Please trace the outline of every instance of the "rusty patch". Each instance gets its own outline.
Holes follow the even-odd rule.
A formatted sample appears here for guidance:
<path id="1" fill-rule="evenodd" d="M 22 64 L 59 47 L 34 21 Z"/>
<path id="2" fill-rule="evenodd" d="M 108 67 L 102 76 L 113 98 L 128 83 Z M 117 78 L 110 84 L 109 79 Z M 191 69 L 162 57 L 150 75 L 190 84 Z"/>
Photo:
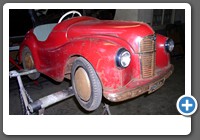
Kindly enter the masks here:
<path id="1" fill-rule="evenodd" d="M 78 56 L 73 56 L 75 57 L 71 57 L 67 62 L 65 70 L 65 78 L 70 79 L 71 79 L 71 76 L 70 76 L 73 63 L 77 57 Z"/>
<path id="2" fill-rule="evenodd" d="M 164 75 L 161 75 L 156 79 L 142 86 L 138 85 L 137 88 L 135 88 L 131 90 L 120 91 L 120 92 L 107 94 L 103 93 L 105 98 L 113 102 L 118 102 L 133 98 L 138 96 L 144 93 L 148 92 L 150 93 L 160 88 L 164 83 L 165 79 L 166 79 L 172 74 L 173 70 L 173 66 L 169 69 L 168 73 L 167 71 Z M 154 90 L 150 91 L 151 87 L 156 84 L 158 84 L 158 85 Z"/>

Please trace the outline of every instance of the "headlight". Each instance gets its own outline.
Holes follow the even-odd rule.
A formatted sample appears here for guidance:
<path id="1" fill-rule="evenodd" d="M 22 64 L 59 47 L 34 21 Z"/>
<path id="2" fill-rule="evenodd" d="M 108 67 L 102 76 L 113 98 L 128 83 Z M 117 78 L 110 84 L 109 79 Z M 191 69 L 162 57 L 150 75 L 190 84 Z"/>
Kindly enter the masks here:
<path id="1" fill-rule="evenodd" d="M 167 52 L 171 52 L 173 50 L 174 46 L 174 41 L 172 39 L 168 39 L 165 44 L 165 48 Z"/>
<path id="2" fill-rule="evenodd" d="M 131 55 L 130 54 L 126 49 L 122 48 L 120 49 L 119 49 L 118 53 L 117 51 L 116 62 L 117 66 L 120 67 L 124 68 L 128 66 L 130 63 L 131 59 Z"/>

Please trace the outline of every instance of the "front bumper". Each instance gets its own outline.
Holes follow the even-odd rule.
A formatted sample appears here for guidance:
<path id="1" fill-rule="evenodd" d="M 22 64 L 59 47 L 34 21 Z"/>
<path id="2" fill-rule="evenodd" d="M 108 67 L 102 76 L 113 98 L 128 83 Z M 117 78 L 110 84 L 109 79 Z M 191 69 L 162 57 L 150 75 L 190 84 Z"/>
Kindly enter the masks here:
<path id="1" fill-rule="evenodd" d="M 145 81 L 144 79 L 141 83 L 141 81 L 135 81 L 135 80 L 129 83 L 124 87 L 117 91 L 104 91 L 103 93 L 104 97 L 110 101 L 114 102 L 118 102 L 133 98 L 138 96 L 146 92 L 151 93 L 155 91 L 161 87 L 164 83 L 167 78 L 172 74 L 174 69 L 173 65 L 169 65 L 171 66 L 167 68 L 158 74 L 158 75 L 151 79 L 146 82 Z M 138 86 L 135 86 L 136 85 Z"/>

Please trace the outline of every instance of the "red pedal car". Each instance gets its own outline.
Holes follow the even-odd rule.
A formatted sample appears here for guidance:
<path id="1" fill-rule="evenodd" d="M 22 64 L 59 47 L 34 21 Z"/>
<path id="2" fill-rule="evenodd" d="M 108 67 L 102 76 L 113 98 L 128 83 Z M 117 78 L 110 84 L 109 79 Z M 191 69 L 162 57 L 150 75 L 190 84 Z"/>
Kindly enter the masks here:
<path id="1" fill-rule="evenodd" d="M 168 77 L 173 73 L 173 65 L 170 64 L 170 53 L 173 49 L 174 45 L 173 40 L 161 35 L 155 33 L 153 29 L 149 25 L 142 22 L 105 20 L 100 20 L 92 17 L 82 16 L 78 11 L 70 11 L 61 17 L 58 23 L 41 25 L 32 29 L 26 34 L 25 38 L 20 47 L 20 61 L 22 62 L 25 69 L 32 69 L 36 68 L 38 72 L 28 76 L 32 79 L 37 79 L 41 73 L 48 76 L 58 82 L 62 82 L 64 78 L 71 79 L 75 96 L 82 107 L 87 110 L 90 111 L 97 109 L 101 102 L 103 96 L 110 101 L 117 102 L 133 98 L 147 92 L 151 93 L 160 88 Z M 76 14 L 80 17 L 74 17 L 69 19 L 63 20 L 65 16 L 72 15 Z"/>

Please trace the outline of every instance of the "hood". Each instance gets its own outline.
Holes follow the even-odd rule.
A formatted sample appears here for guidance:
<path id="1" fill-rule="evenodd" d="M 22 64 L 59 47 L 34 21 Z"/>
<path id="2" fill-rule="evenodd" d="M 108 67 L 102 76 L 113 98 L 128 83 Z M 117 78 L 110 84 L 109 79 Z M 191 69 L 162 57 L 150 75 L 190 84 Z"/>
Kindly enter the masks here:
<path id="1" fill-rule="evenodd" d="M 138 49 L 138 41 L 142 38 L 146 36 L 154 34 L 154 32 L 152 28 L 147 24 L 142 22 L 124 21 L 105 20 L 101 20 L 93 19 L 92 20 L 82 21 L 79 22 L 74 24 L 70 27 L 69 28 L 67 33 L 68 37 L 68 38 L 72 38 L 82 36 L 95 34 L 98 35 L 110 35 L 121 38 L 122 39 L 127 41 L 133 48 L 137 53 Z"/>

